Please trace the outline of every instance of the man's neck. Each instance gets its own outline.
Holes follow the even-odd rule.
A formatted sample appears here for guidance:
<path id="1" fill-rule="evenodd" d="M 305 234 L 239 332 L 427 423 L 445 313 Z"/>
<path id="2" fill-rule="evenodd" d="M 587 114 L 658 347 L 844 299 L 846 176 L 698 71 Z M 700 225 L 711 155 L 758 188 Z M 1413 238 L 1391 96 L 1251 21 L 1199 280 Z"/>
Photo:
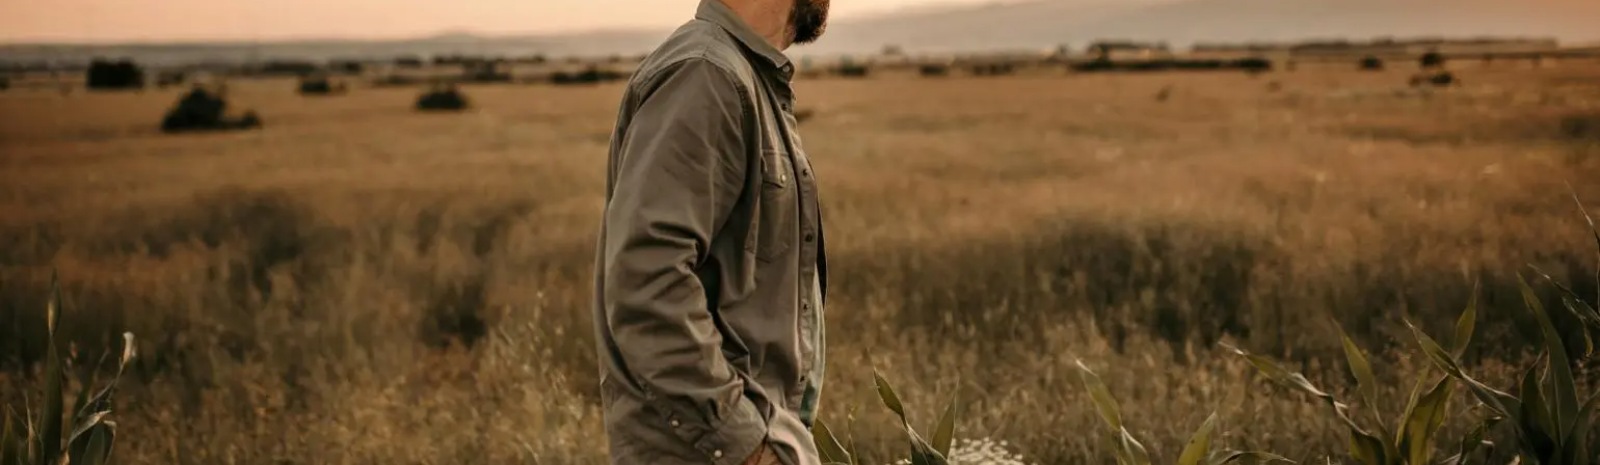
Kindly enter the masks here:
<path id="1" fill-rule="evenodd" d="M 716 0 L 722 2 L 726 5 L 749 26 L 770 44 L 779 50 L 786 50 L 791 44 L 793 34 L 789 29 L 789 21 L 793 6 L 793 0 Z"/>

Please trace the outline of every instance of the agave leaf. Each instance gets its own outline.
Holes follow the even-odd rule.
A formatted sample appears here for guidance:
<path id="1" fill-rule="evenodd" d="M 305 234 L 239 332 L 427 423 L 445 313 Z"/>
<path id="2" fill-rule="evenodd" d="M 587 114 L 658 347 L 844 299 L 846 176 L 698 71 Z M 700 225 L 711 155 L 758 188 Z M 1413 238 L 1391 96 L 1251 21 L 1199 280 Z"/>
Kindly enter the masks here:
<path id="1" fill-rule="evenodd" d="M 1378 402 L 1378 385 L 1369 360 L 1341 326 L 1335 324 L 1341 339 L 1348 366 L 1357 381 L 1357 387 L 1366 403 L 1366 407 L 1378 421 L 1379 427 L 1385 437 L 1390 435 L 1383 425 Z"/>
<path id="2" fill-rule="evenodd" d="M 937 424 L 933 438 L 933 446 L 936 451 L 945 456 L 949 456 L 953 441 L 955 430 L 955 426 L 959 397 L 952 399 Z"/>
<path id="3" fill-rule="evenodd" d="M 1351 454 L 1361 462 L 1370 465 L 1387 465 L 1389 457 L 1386 453 L 1388 447 L 1383 440 L 1367 432 L 1349 417 L 1346 405 L 1337 401 L 1332 395 L 1314 385 L 1302 374 L 1286 370 L 1269 359 L 1255 355 L 1233 346 L 1224 343 L 1224 347 L 1244 357 L 1267 378 L 1284 387 L 1302 391 L 1315 397 L 1330 407 L 1337 418 L 1346 425 L 1349 432 L 1348 445 Z"/>
<path id="4" fill-rule="evenodd" d="M 853 463 L 852 458 L 823 420 L 817 419 L 813 428 L 813 437 L 821 459 L 824 463 Z"/>
<path id="5" fill-rule="evenodd" d="M 25 390 L 23 394 L 24 417 L 26 430 L 25 439 L 25 446 L 26 450 L 22 451 L 21 458 L 26 458 L 26 463 L 31 464 L 37 461 L 40 447 L 38 432 L 36 428 L 36 419 L 33 413 L 32 402 Z M 20 459 L 19 464 L 24 463 Z"/>
<path id="6" fill-rule="evenodd" d="M 39 451 L 35 459 L 36 465 L 48 465 L 55 461 L 61 450 L 62 444 L 61 439 L 64 404 L 62 388 L 64 374 L 61 359 L 55 339 L 60 310 L 60 295 L 58 282 L 53 273 L 51 287 L 52 293 L 47 305 L 47 341 L 45 403 L 40 414 L 39 441 Z"/>
<path id="7" fill-rule="evenodd" d="M 70 459 L 73 465 L 81 464 L 88 465 L 102 465 L 109 462 L 112 454 L 115 436 L 115 423 L 110 421 L 104 421 L 91 431 L 87 446 L 84 448 L 82 460 L 75 456 Z"/>
<path id="8" fill-rule="evenodd" d="M 1118 404 L 1102 380 L 1079 359 L 1076 363 L 1079 369 L 1081 381 L 1090 395 L 1091 400 L 1102 419 L 1111 431 L 1115 432 L 1124 428 Z"/>
<path id="9" fill-rule="evenodd" d="M 904 422 L 906 418 L 905 410 L 901 401 L 889 383 L 881 374 L 874 370 L 874 379 L 876 388 L 882 402 Z"/>
<path id="10" fill-rule="evenodd" d="M 1374 436 L 1366 433 L 1351 425 L 1348 448 L 1349 452 L 1359 463 L 1367 465 L 1391 465 L 1391 457 L 1386 455 L 1385 448 L 1383 442 Z"/>
<path id="11" fill-rule="evenodd" d="M 1414 464 L 1430 464 L 1433 448 L 1433 440 L 1447 413 L 1452 390 L 1451 378 L 1447 376 L 1441 379 L 1425 394 L 1420 397 L 1415 409 L 1404 421 L 1407 435 L 1401 440 L 1405 463 Z"/>
<path id="12" fill-rule="evenodd" d="M 1597 264 L 1600 265 L 1600 227 L 1597 227 L 1595 221 L 1586 208 L 1574 189 L 1569 185 L 1569 190 L 1580 212 L 1588 224 L 1591 233 L 1596 245 L 1596 252 Z M 1600 266 L 1597 266 L 1595 277 L 1597 293 L 1595 297 L 1595 302 L 1600 306 Z"/>
<path id="13" fill-rule="evenodd" d="M 911 439 L 912 451 L 912 455 L 911 459 L 913 465 L 948 465 L 947 459 L 941 454 L 934 450 L 933 446 L 925 440 L 907 425 L 906 430 Z"/>
<path id="14" fill-rule="evenodd" d="M 1466 465 L 1469 461 L 1486 443 L 1485 438 L 1490 430 L 1500 419 L 1496 417 L 1491 417 L 1480 423 L 1462 438 L 1457 449 L 1457 454 L 1445 460 L 1445 464 Z"/>
<path id="15" fill-rule="evenodd" d="M 1332 395 L 1318 388 L 1301 374 L 1292 372 L 1281 367 L 1268 358 L 1253 354 L 1228 344 L 1223 344 L 1223 347 L 1247 359 L 1261 373 L 1270 380 L 1287 388 L 1302 391 L 1330 404 L 1336 404 Z"/>
<path id="16" fill-rule="evenodd" d="M 1405 322 L 1425 354 L 1435 366 L 1451 377 L 1464 383 L 1479 401 L 1499 415 L 1510 419 L 1515 423 L 1520 420 L 1518 409 L 1520 404 L 1517 398 L 1507 393 L 1495 389 L 1473 378 L 1464 371 L 1457 360 L 1430 337 L 1410 322 Z"/>
<path id="17" fill-rule="evenodd" d="M 85 411 L 90 399 L 89 393 L 93 391 L 93 387 L 97 379 L 98 368 L 102 365 L 108 354 L 103 353 L 98 362 L 92 366 L 84 367 L 87 369 L 79 373 L 80 387 L 76 399 L 70 412 L 75 413 L 72 417 L 74 423 L 80 423 L 84 421 L 86 412 Z"/>
<path id="18" fill-rule="evenodd" d="M 1399 450 L 1409 448 L 1407 438 L 1410 435 L 1409 420 L 1413 415 L 1422 396 L 1426 380 L 1424 379 L 1419 379 L 1409 394 L 1407 405 L 1399 417 L 1396 421 L 1398 426 L 1394 437 L 1394 441 L 1396 445 L 1396 453 L 1398 457 Z"/>
<path id="19" fill-rule="evenodd" d="M 1525 449 L 1539 457 L 1546 457 L 1547 451 L 1554 449 L 1560 436 L 1550 405 L 1543 389 L 1537 362 L 1525 371 L 1520 384 L 1520 392 L 1522 403 L 1522 414 L 1525 422 L 1518 425 L 1521 439 L 1526 445 Z"/>
<path id="20" fill-rule="evenodd" d="M 1579 320 L 1591 325 L 1600 325 L 1600 312 L 1586 302 L 1575 292 L 1538 267 L 1531 265 L 1529 267 L 1549 284 L 1561 292 L 1564 301 Z"/>
<path id="21" fill-rule="evenodd" d="M 1255 451 L 1233 451 L 1213 459 L 1206 465 L 1228 465 L 1237 462 L 1247 460 L 1256 463 L 1282 462 L 1292 464 L 1297 463 L 1292 460 L 1285 457 L 1267 452 Z"/>
<path id="22" fill-rule="evenodd" d="M 67 441 L 68 445 L 68 456 L 74 459 L 74 464 L 82 454 L 91 450 L 87 448 L 90 444 L 93 435 L 97 428 L 103 427 L 110 413 L 108 410 L 94 413 L 82 423 L 76 426 L 71 433 Z"/>
<path id="23" fill-rule="evenodd" d="M 1189 440 L 1177 461 L 1177 465 L 1206 465 L 1203 461 L 1210 455 L 1211 435 L 1218 416 L 1213 411 Z"/>
<path id="24" fill-rule="evenodd" d="M 1478 309 L 1479 284 L 1475 283 L 1473 292 L 1469 299 L 1467 307 L 1458 319 L 1452 341 L 1452 354 L 1457 358 L 1463 357 L 1471 342 L 1475 331 Z"/>
<path id="25" fill-rule="evenodd" d="M 1124 465 L 1148 465 L 1150 461 L 1147 450 L 1125 427 L 1116 400 L 1102 380 L 1079 359 L 1075 363 L 1079 370 L 1081 381 L 1089 392 L 1091 400 L 1106 425 L 1114 436 L 1114 449 L 1117 453 L 1117 463 Z"/>
<path id="26" fill-rule="evenodd" d="M 1124 428 L 1119 430 L 1119 445 L 1128 465 L 1151 465 L 1151 460 L 1145 447 L 1138 441 L 1133 436 L 1127 429 Z"/>
<path id="27" fill-rule="evenodd" d="M 1574 427 L 1562 441 L 1564 463 L 1576 465 L 1587 465 L 1596 463 L 1596 452 L 1600 452 L 1590 442 L 1595 425 L 1595 416 L 1600 409 L 1600 392 L 1596 392 L 1588 399 L 1578 413 L 1578 418 Z"/>
<path id="28" fill-rule="evenodd" d="M 1540 324 L 1545 341 L 1548 358 L 1548 367 L 1553 398 L 1547 400 L 1551 405 L 1550 412 L 1557 428 L 1551 432 L 1555 438 L 1563 437 L 1573 426 L 1580 406 L 1576 391 L 1576 383 L 1571 369 L 1572 365 L 1562 338 L 1531 287 L 1519 275 L 1519 283 L 1525 303 Z"/>

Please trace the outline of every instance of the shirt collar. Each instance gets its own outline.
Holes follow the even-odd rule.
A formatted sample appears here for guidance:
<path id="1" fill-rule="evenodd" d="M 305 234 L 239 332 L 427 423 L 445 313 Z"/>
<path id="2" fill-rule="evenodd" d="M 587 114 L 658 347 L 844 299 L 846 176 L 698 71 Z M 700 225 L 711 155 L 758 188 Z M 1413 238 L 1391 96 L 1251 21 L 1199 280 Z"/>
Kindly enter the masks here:
<path id="1" fill-rule="evenodd" d="M 763 38 L 748 25 L 730 8 L 720 0 L 701 0 L 696 16 L 699 19 L 711 22 L 721 27 L 737 39 L 749 50 L 763 57 L 775 68 L 781 71 L 786 75 L 792 74 L 793 68 L 787 56 Z"/>

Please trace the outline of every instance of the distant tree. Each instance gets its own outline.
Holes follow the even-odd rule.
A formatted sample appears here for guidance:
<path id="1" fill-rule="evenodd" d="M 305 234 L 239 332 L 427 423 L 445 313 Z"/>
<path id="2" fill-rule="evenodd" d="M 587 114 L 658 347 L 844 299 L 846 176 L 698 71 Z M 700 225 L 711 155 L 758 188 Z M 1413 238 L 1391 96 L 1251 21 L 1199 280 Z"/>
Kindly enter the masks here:
<path id="1" fill-rule="evenodd" d="M 405 56 L 401 57 L 394 58 L 394 65 L 398 68 L 405 68 L 409 69 L 420 68 L 423 66 L 423 61 L 420 57 L 412 56 Z"/>
<path id="2" fill-rule="evenodd" d="M 196 86 L 189 93 L 185 94 L 167 114 L 163 120 L 161 127 L 163 131 L 168 133 L 259 128 L 262 124 L 260 118 L 253 112 L 248 111 L 238 118 L 230 118 L 226 116 L 227 103 L 222 96 L 222 91 L 211 92 L 200 86 Z"/>
<path id="3" fill-rule="evenodd" d="M 465 96 L 452 84 L 437 84 L 431 89 L 422 95 L 416 103 L 416 108 L 420 111 L 459 111 L 467 109 L 470 105 Z"/>
<path id="4" fill-rule="evenodd" d="M 89 89 L 104 90 L 138 89 L 143 87 L 145 78 L 144 71 L 141 67 L 130 60 L 110 61 L 95 59 L 91 63 L 87 71 L 87 80 L 86 85 Z"/>
<path id="5" fill-rule="evenodd" d="M 1420 64 L 1423 69 L 1436 69 L 1441 68 L 1445 65 L 1446 59 L 1441 53 L 1436 50 L 1430 50 L 1430 51 L 1422 55 L 1420 59 Z"/>
<path id="6" fill-rule="evenodd" d="M 1359 66 L 1361 70 L 1372 71 L 1376 71 L 1383 70 L 1385 66 L 1384 60 L 1376 56 L 1367 56 L 1360 61 Z"/>

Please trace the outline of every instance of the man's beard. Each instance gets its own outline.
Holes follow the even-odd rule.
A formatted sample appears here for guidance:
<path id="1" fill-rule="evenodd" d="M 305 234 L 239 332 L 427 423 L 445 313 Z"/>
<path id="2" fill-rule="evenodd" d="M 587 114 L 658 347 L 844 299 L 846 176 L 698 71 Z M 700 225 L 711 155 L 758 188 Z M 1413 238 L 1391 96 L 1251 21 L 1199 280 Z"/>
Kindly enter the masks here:
<path id="1" fill-rule="evenodd" d="M 815 41 L 825 32 L 829 7 L 829 0 L 794 0 L 794 5 L 789 23 L 791 31 L 793 44 L 807 44 Z"/>

